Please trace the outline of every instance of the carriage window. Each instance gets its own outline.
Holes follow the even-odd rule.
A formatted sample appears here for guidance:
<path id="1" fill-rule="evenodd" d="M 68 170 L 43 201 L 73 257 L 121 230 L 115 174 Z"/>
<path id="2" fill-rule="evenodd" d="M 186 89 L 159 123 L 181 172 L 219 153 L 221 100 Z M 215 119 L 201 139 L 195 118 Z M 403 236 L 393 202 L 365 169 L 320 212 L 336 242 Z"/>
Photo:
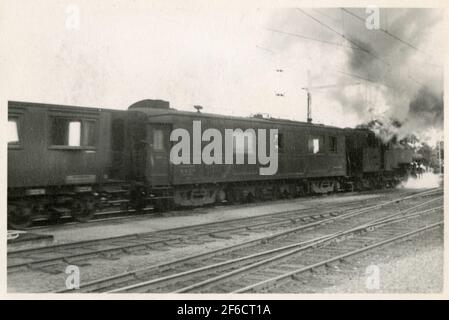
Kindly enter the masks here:
<path id="1" fill-rule="evenodd" d="M 329 151 L 332 152 L 336 153 L 337 151 L 337 137 L 331 136 L 329 138 Z"/>
<path id="2" fill-rule="evenodd" d="M 81 145 L 80 141 L 81 135 L 81 123 L 78 121 L 71 121 L 69 122 L 68 135 L 68 145 L 71 146 L 79 146 Z"/>
<path id="3" fill-rule="evenodd" d="M 154 150 L 164 150 L 164 138 L 163 131 L 158 129 L 154 129 L 153 134 L 153 146 Z"/>
<path id="4" fill-rule="evenodd" d="M 7 132 L 8 136 L 8 144 L 17 144 L 19 143 L 18 124 L 18 118 L 16 117 L 9 117 L 8 120 L 8 128 Z"/>
<path id="5" fill-rule="evenodd" d="M 88 146 L 95 146 L 95 135 L 96 125 L 95 121 L 87 121 L 75 120 L 63 118 L 53 118 L 51 132 L 51 144 L 57 146 L 67 146 L 71 147 Z"/>
<path id="6" fill-rule="evenodd" d="M 309 137 L 308 144 L 308 149 L 309 153 L 317 154 L 318 153 L 323 152 L 322 147 L 324 143 L 324 138 L 320 136 L 317 136 L 313 137 Z"/>

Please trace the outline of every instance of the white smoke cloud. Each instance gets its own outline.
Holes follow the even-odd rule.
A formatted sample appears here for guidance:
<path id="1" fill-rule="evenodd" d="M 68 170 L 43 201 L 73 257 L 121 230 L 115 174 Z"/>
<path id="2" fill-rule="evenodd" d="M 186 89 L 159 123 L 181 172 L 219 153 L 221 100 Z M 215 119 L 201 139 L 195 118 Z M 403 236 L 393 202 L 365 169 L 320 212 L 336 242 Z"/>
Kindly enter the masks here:
<path id="1" fill-rule="evenodd" d="M 3 79 L 1 87 L 9 100 L 70 104 L 125 109 L 134 102 L 148 98 L 169 100 L 175 108 L 191 110 L 194 104 L 204 105 L 206 112 L 245 115 L 265 112 L 275 116 L 300 120 L 306 120 L 306 92 L 300 88 L 307 86 L 309 70 L 314 86 L 338 84 L 338 87 L 312 90 L 313 121 L 338 126 L 352 126 L 374 119 L 392 119 L 403 121 L 403 131 L 439 129 L 440 123 L 418 122 L 409 108 L 423 84 L 431 95 L 441 96 L 442 81 L 436 65 L 441 63 L 442 21 L 439 9 L 392 9 L 381 11 L 388 14 L 387 22 L 381 17 L 381 25 L 392 33 L 408 41 L 432 56 L 432 59 L 377 31 L 369 31 L 358 21 L 338 9 L 304 9 L 309 13 L 365 47 L 376 52 L 389 66 L 359 50 L 350 49 L 351 44 L 293 8 L 222 7 L 204 6 L 180 3 L 170 6 L 139 0 L 133 2 L 118 0 L 111 3 L 95 1 L 48 1 L 36 3 L 11 1 L 0 19 L 0 37 L 7 46 L 0 61 Z M 79 7 L 79 28 L 72 30 L 66 28 L 67 6 Z M 273 29 L 305 36 L 312 40 L 268 30 Z M 349 9 L 361 16 L 365 15 L 364 9 Z M 346 74 L 354 74 L 373 81 L 366 81 Z M 431 116 L 418 119 L 435 120 Z"/>

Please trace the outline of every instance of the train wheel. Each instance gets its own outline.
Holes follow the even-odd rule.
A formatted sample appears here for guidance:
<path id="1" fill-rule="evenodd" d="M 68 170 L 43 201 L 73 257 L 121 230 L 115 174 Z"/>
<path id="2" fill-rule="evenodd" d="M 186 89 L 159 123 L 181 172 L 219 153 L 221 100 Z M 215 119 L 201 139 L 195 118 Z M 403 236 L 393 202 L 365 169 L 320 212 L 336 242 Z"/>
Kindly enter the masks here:
<path id="1" fill-rule="evenodd" d="M 8 226 L 12 229 L 23 229 L 29 227 L 32 223 L 32 209 L 24 205 L 9 205 L 8 208 Z"/>
<path id="2" fill-rule="evenodd" d="M 47 221 L 51 224 L 57 224 L 60 220 L 60 214 L 51 208 L 48 208 L 47 210 L 49 213 L 49 217 L 48 215 Z"/>
<path id="3" fill-rule="evenodd" d="M 278 186 L 273 186 L 272 193 L 272 199 L 275 200 L 279 199 L 281 194 Z"/>
<path id="4" fill-rule="evenodd" d="M 86 198 L 76 199 L 74 200 L 71 207 L 72 215 L 74 219 L 80 222 L 86 222 L 88 221 L 94 216 L 95 212 L 95 199 L 92 197 L 84 197 Z"/>
<path id="5" fill-rule="evenodd" d="M 236 193 L 234 189 L 232 188 L 230 188 L 226 190 L 226 198 L 228 202 L 232 204 L 236 203 Z"/>
<path id="6" fill-rule="evenodd" d="M 153 206 L 153 210 L 156 212 L 161 213 L 167 211 L 167 205 L 165 199 L 156 199 L 154 202 Z M 143 212 L 143 207 L 139 210 L 142 212 Z"/>
<path id="7" fill-rule="evenodd" d="M 295 197 L 301 197 L 306 196 L 307 193 L 306 192 L 304 185 L 301 184 L 296 187 L 295 193 Z"/>
<path id="8" fill-rule="evenodd" d="M 256 193 L 255 197 L 257 201 L 264 201 L 265 199 L 264 193 L 262 188 L 256 188 Z"/>
<path id="9" fill-rule="evenodd" d="M 221 203 L 225 201 L 226 199 L 226 194 L 225 190 L 221 189 L 217 191 L 216 196 L 216 201 L 217 203 Z"/>
<path id="10" fill-rule="evenodd" d="M 247 203 L 251 203 L 255 202 L 256 199 L 252 192 L 250 192 L 247 194 L 246 201 Z"/>
<path id="11" fill-rule="evenodd" d="M 137 213 L 143 213 L 146 206 L 146 202 L 143 200 L 142 199 L 138 200 L 137 199 L 132 202 L 132 206 Z M 155 207 L 157 206 L 155 203 Z"/>

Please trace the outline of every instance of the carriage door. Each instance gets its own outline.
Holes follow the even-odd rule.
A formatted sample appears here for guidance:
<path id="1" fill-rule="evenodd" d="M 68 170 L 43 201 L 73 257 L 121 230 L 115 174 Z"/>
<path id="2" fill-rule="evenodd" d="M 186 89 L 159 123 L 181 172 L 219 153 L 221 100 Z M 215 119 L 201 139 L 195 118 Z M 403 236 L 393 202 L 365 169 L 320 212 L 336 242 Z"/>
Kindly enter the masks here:
<path id="1" fill-rule="evenodd" d="M 149 141 L 148 155 L 149 163 L 147 177 L 151 185 L 155 186 L 158 185 L 168 185 L 170 182 L 170 165 L 169 161 L 170 149 L 170 141 L 171 125 L 165 124 L 148 124 L 148 134 L 147 141 Z"/>

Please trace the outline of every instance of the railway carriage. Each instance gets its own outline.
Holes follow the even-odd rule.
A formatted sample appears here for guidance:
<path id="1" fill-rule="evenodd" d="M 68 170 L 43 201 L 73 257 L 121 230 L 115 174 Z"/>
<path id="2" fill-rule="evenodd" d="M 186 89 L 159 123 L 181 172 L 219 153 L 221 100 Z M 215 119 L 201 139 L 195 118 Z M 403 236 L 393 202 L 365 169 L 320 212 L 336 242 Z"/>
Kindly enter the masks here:
<path id="1" fill-rule="evenodd" d="M 8 107 L 8 223 L 11 228 L 26 228 L 37 218 L 54 219 L 68 214 L 79 221 L 88 221 L 97 209 L 108 206 L 141 209 L 148 205 L 163 210 L 173 206 L 199 206 L 225 201 L 234 202 L 272 199 L 345 190 L 363 189 L 393 185 L 400 176 L 405 176 L 413 153 L 409 150 L 382 143 L 369 129 L 345 129 L 315 124 L 256 116 L 250 117 L 233 117 L 198 112 L 179 111 L 170 107 L 168 102 L 161 100 L 142 100 L 121 111 L 115 110 L 10 101 Z M 185 162 L 175 165 L 169 155 L 179 137 L 170 137 L 177 129 L 184 130 L 190 146 L 196 144 L 200 148 L 191 151 Z M 225 157 L 220 161 L 204 163 L 202 153 L 211 141 L 201 135 L 209 129 L 214 129 L 225 141 L 227 136 L 232 144 L 229 149 L 223 140 L 211 154 L 220 151 Z M 272 146 L 278 155 L 273 174 L 261 174 L 261 169 L 271 168 L 271 163 L 259 161 L 259 143 L 264 140 L 268 151 Z M 198 123 L 200 127 L 198 137 L 194 128 Z"/>
<path id="2" fill-rule="evenodd" d="M 157 100 L 144 100 L 131 105 L 128 110 L 140 112 L 142 116 L 135 117 L 140 122 L 132 125 L 135 129 L 144 124 L 146 133 L 136 137 L 146 143 L 132 143 L 142 149 L 137 154 L 143 154 L 132 167 L 140 167 L 145 173 L 143 177 L 147 192 L 155 199 L 161 199 L 172 196 L 176 205 L 191 206 L 202 205 L 224 200 L 233 201 L 272 198 L 283 196 L 294 196 L 308 192 L 323 193 L 340 189 L 342 180 L 346 175 L 345 142 L 344 129 L 278 119 L 248 118 L 223 116 L 198 112 L 179 111 L 169 108 L 168 102 Z M 216 129 L 225 137 L 225 129 L 241 130 L 243 134 L 249 129 L 255 132 L 255 136 L 250 137 L 246 135 L 244 139 L 259 139 L 258 129 L 278 129 L 275 142 L 278 154 L 278 171 L 273 175 L 259 175 L 259 164 L 235 164 L 238 153 L 243 153 L 246 160 L 253 153 L 257 153 L 256 143 L 248 140 L 240 148 L 234 140 L 233 147 L 233 164 L 192 164 L 194 155 L 190 155 L 190 163 L 175 165 L 170 163 L 170 149 L 173 143 L 170 139 L 170 133 L 177 128 L 187 129 L 190 139 L 194 138 L 193 125 L 194 120 L 200 122 L 202 131 L 212 128 Z M 147 120 L 142 124 L 142 117 Z M 202 142 L 202 149 L 207 143 Z M 190 146 L 194 143 L 191 139 Z"/>
<path id="3" fill-rule="evenodd" d="M 111 133 L 111 124 L 117 119 L 125 119 L 126 112 L 112 110 L 10 101 L 8 107 L 8 224 L 15 229 L 29 226 L 33 218 L 51 218 L 66 214 L 70 214 L 80 221 L 88 221 L 98 206 L 101 194 L 107 191 L 107 187 L 113 187 L 124 182 L 116 180 L 111 175 L 114 166 Z"/>

